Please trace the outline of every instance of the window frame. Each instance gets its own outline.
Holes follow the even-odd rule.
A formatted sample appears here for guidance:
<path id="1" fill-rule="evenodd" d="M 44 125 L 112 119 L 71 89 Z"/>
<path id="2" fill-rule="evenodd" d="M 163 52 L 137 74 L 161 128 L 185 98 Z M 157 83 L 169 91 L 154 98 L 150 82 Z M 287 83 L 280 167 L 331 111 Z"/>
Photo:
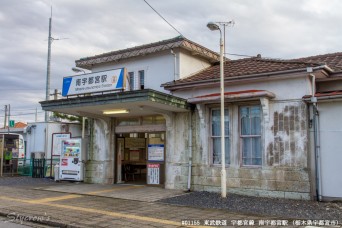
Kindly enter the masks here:
<path id="1" fill-rule="evenodd" d="M 138 72 L 139 88 L 140 89 L 144 89 L 145 87 L 145 71 L 143 70 L 139 70 Z"/>
<path id="2" fill-rule="evenodd" d="M 240 152 L 240 166 L 243 167 L 255 168 L 259 168 L 263 166 L 263 145 L 262 141 L 263 129 L 262 108 L 260 104 L 245 104 L 247 105 L 242 105 L 238 106 L 238 110 L 239 118 L 238 117 L 239 124 L 238 122 L 239 130 L 239 134 Z M 260 113 L 260 135 L 242 135 L 242 118 L 241 109 L 248 107 L 248 108 L 255 107 L 259 107 Z M 243 144 L 243 138 L 260 138 L 260 154 L 261 164 L 252 164 L 250 165 L 244 164 L 243 149 L 244 149 Z M 256 153 L 253 151 L 249 153 L 253 154 L 252 155 Z M 249 159 L 257 158 L 259 157 L 252 157 Z"/>
<path id="3" fill-rule="evenodd" d="M 128 72 L 129 81 L 129 85 L 130 91 L 136 90 L 135 89 L 135 75 L 134 71 L 130 71 L 132 72 Z"/>
<path id="4" fill-rule="evenodd" d="M 215 110 L 221 110 L 220 107 L 216 106 L 211 106 L 213 107 L 209 107 L 209 123 L 210 127 L 209 132 L 209 148 L 210 154 L 209 158 L 210 160 L 209 164 L 213 166 L 217 166 L 221 167 L 221 163 L 214 163 L 214 138 L 220 138 L 221 136 L 222 135 L 217 136 L 213 136 L 213 129 L 212 124 L 213 118 L 212 111 Z M 231 165 L 232 160 L 231 159 L 231 148 L 232 144 L 231 139 L 231 114 L 231 109 L 225 103 L 225 109 L 228 113 L 228 135 L 225 135 L 225 139 L 228 138 L 229 142 L 229 147 L 225 147 L 226 152 L 228 148 L 228 150 L 229 156 L 228 154 L 229 160 L 228 164 L 227 162 L 227 158 L 226 161 L 226 165 L 225 163 L 226 168 Z"/>

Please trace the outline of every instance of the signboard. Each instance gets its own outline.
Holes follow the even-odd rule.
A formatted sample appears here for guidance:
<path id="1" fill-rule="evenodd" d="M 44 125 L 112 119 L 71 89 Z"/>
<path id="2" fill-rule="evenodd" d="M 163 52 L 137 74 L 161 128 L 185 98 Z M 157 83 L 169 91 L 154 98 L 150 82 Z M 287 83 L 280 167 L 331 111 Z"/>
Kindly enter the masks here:
<path id="1" fill-rule="evenodd" d="M 148 177 L 147 184 L 160 184 L 160 164 L 147 164 L 148 173 Z"/>
<path id="2" fill-rule="evenodd" d="M 13 120 L 9 120 L 9 127 L 14 127 L 15 125 L 15 121 Z"/>
<path id="3" fill-rule="evenodd" d="M 126 138 L 125 141 L 125 148 L 145 148 L 145 138 Z"/>
<path id="4" fill-rule="evenodd" d="M 164 144 L 149 144 L 148 147 L 148 161 L 164 161 Z"/>
<path id="5" fill-rule="evenodd" d="M 54 133 L 52 136 L 52 156 L 59 156 L 61 155 L 62 145 L 62 140 L 70 139 L 71 135 L 70 133 Z"/>
<path id="6" fill-rule="evenodd" d="M 105 71 L 92 73 L 74 76 L 66 77 L 63 78 L 62 96 L 66 96 L 82 94 L 108 91 L 122 89 L 124 88 L 125 72 L 125 68 L 116 69 L 107 71 Z"/>

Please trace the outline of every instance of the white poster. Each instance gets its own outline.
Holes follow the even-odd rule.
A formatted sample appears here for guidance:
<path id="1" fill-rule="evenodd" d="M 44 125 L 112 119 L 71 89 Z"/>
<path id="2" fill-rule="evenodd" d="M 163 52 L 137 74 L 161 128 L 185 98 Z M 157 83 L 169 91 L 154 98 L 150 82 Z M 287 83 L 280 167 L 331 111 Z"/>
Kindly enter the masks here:
<path id="1" fill-rule="evenodd" d="M 52 156 L 59 156 L 61 155 L 62 147 L 62 140 L 70 139 L 71 134 L 69 133 L 55 133 L 51 136 L 53 137 L 52 142 L 53 142 L 52 149 Z"/>
<path id="2" fill-rule="evenodd" d="M 148 147 L 148 161 L 164 161 L 164 144 L 149 144 Z"/>

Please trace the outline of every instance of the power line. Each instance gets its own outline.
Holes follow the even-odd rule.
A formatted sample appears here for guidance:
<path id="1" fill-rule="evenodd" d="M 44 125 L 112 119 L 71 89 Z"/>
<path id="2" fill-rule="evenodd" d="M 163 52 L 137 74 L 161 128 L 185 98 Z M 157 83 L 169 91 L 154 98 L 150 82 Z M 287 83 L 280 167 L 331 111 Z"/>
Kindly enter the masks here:
<path id="1" fill-rule="evenodd" d="M 145 0 L 143 1 L 156 13 L 168 24 L 178 33 L 182 36 L 184 37 L 182 33 L 180 32 L 170 23 L 157 11 Z"/>
<path id="2" fill-rule="evenodd" d="M 35 115 L 36 113 L 25 113 L 21 114 L 13 114 L 15 115 L 11 114 L 11 117 L 15 116 L 19 116 L 30 115 Z M 38 113 L 37 114 L 41 113 L 45 113 L 43 112 L 36 112 Z"/>
<path id="3" fill-rule="evenodd" d="M 241 54 L 229 53 L 223 53 L 225 54 L 234 56 L 247 57 L 255 57 L 257 56 L 253 56 Z"/>

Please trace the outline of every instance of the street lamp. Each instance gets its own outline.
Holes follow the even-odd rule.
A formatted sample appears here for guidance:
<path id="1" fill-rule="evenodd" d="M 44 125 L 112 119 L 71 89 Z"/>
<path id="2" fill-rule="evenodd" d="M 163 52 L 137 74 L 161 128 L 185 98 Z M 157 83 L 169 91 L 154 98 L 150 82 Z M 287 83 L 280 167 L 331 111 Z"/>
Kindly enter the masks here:
<path id="1" fill-rule="evenodd" d="M 226 199 L 226 179 L 225 158 L 225 121 L 224 123 L 225 118 L 224 113 L 224 64 L 225 42 L 225 27 L 228 25 L 233 23 L 233 21 L 228 21 L 230 22 L 208 22 L 207 27 L 212 31 L 219 30 L 220 32 L 220 90 L 221 112 L 221 145 L 221 167 L 222 165 L 221 172 L 221 196 Z M 222 32 L 219 26 L 223 26 L 224 30 L 223 29 L 224 40 L 222 37 Z"/>
<path id="2" fill-rule="evenodd" d="M 72 71 L 76 73 L 84 72 L 83 73 L 83 74 L 87 73 L 85 72 L 86 71 L 78 67 L 72 67 Z"/>

